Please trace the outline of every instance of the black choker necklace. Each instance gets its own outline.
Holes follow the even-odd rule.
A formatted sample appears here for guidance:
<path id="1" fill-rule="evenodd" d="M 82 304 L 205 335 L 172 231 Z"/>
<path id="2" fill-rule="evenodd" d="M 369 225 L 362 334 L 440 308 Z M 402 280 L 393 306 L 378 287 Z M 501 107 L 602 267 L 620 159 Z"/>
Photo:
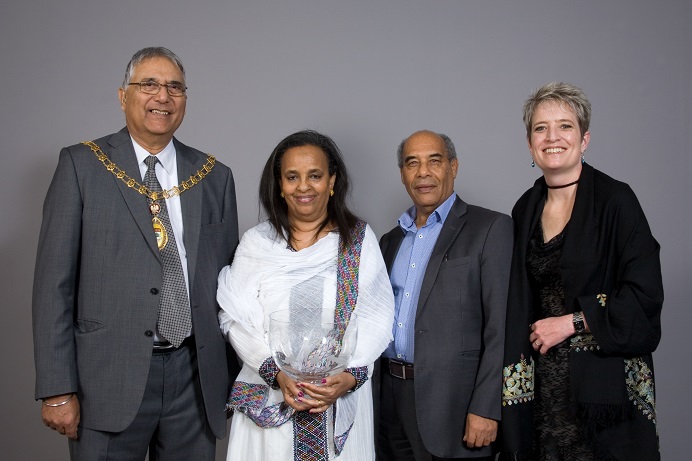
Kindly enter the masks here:
<path id="1" fill-rule="evenodd" d="M 550 189 L 560 189 L 565 188 L 576 184 L 580 181 L 578 180 L 562 185 L 554 186 L 547 185 L 547 188 Z"/>

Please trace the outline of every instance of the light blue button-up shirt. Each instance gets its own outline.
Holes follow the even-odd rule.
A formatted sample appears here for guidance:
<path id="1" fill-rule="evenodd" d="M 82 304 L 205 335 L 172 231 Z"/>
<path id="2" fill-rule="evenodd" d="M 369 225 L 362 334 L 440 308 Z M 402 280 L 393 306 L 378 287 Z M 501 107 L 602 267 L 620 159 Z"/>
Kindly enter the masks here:
<path id="1" fill-rule="evenodd" d="M 429 260 L 444 223 L 456 198 L 456 194 L 452 193 L 428 218 L 426 224 L 419 229 L 416 225 L 416 209 L 412 207 L 402 214 L 398 221 L 399 226 L 405 233 L 392 267 L 390 278 L 395 298 L 395 321 L 393 327 L 393 334 L 394 340 L 384 352 L 384 356 L 390 358 L 410 363 L 414 363 L 414 336 L 415 320 L 421 286 Z"/>

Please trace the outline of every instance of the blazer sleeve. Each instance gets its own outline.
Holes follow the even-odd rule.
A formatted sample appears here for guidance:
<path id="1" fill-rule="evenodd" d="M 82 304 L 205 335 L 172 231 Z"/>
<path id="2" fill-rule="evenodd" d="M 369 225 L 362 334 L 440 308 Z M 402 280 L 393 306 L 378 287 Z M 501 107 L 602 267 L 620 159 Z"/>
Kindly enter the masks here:
<path id="1" fill-rule="evenodd" d="M 602 293 L 594 293 L 577 297 L 577 305 L 583 312 L 592 334 L 603 351 L 607 353 L 630 356 L 640 356 L 655 351 L 661 336 L 660 316 L 663 300 L 663 291 L 660 260 L 660 246 L 652 235 L 643 211 L 634 193 L 628 186 L 610 199 L 601 225 L 607 225 L 614 229 L 612 248 L 606 249 L 614 254 L 607 263 L 607 271 Z"/>
<path id="2" fill-rule="evenodd" d="M 489 228 L 483 247 L 481 258 L 481 272 L 480 277 L 484 323 L 483 328 L 483 349 L 475 385 L 468 412 L 480 416 L 500 420 L 501 407 L 502 365 L 504 352 L 505 324 L 509 278 L 512 255 L 513 239 L 513 224 L 509 216 L 498 213 Z"/>
<path id="3" fill-rule="evenodd" d="M 78 381 L 73 328 L 73 316 L 77 300 L 76 291 L 78 266 L 81 236 L 82 200 L 74 163 L 69 149 L 65 148 L 61 152 L 56 170 L 45 199 L 36 260 L 32 300 L 34 347 L 36 374 L 35 399 L 77 391 Z"/>
<path id="4" fill-rule="evenodd" d="M 235 252 L 239 242 L 237 199 L 235 191 L 235 185 L 233 173 L 230 168 L 226 167 L 227 174 L 227 178 L 224 190 L 223 221 L 226 225 L 225 227 L 228 233 L 225 237 L 230 240 L 230 251 L 227 255 L 228 259 L 223 259 L 223 266 L 228 265 L 232 263 Z"/>

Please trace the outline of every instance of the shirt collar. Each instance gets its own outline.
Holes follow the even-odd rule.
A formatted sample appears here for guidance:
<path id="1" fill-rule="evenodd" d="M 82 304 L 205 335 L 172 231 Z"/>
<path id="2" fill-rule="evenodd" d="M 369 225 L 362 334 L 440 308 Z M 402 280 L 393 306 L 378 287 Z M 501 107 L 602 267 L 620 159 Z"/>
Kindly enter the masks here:
<path id="1" fill-rule="evenodd" d="M 157 158 L 165 170 L 167 174 L 171 175 L 175 170 L 176 152 L 172 138 L 165 148 L 156 155 Z M 151 154 L 139 144 L 131 137 L 136 155 L 138 164 L 144 164 L 145 159 Z"/>
<path id="2" fill-rule="evenodd" d="M 425 227 L 435 223 L 444 223 L 449 213 L 456 198 L 456 194 L 453 192 L 442 204 L 435 209 L 428 218 Z M 401 228 L 405 231 L 416 231 L 417 228 L 415 223 L 416 215 L 416 209 L 414 205 L 400 216 L 398 223 Z"/>

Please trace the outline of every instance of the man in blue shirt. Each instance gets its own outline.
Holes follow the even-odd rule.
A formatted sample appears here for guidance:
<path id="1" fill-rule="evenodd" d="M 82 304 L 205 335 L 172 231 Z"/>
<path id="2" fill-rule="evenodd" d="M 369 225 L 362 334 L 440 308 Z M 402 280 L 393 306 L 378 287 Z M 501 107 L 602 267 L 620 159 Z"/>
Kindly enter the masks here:
<path id="1" fill-rule="evenodd" d="M 380 244 L 389 272 L 395 298 L 394 340 L 382 356 L 378 453 L 379 460 L 493 459 L 491 443 L 495 440 L 500 413 L 506 301 L 513 239 L 511 219 L 507 215 L 467 204 L 454 193 L 454 181 L 459 167 L 454 144 L 446 135 L 420 130 L 401 142 L 397 153 L 402 182 L 413 201 L 413 206 L 400 216 L 397 226 L 381 238 Z"/>

